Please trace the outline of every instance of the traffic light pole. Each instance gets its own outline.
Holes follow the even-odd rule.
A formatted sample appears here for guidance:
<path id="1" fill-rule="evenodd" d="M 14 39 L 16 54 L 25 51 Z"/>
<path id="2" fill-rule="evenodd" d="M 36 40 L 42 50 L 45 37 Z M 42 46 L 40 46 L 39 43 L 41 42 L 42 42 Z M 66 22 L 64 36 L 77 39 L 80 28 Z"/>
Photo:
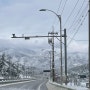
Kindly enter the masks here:
<path id="1" fill-rule="evenodd" d="M 52 37 L 52 79 L 54 83 L 55 79 L 55 73 L 54 68 L 55 70 L 54 65 L 54 37 L 60 37 L 64 37 L 64 35 L 60 36 L 57 36 L 58 33 L 56 32 L 55 34 L 54 30 L 53 32 L 50 32 L 48 33 L 52 35 L 48 36 L 50 35 L 46 36 L 23 36 L 25 35 L 18 37 L 14 34 L 11 34 L 14 36 L 11 38 L 25 38 L 23 39 L 27 40 L 31 38 L 41 38 L 48 37 Z M 56 36 L 54 35 L 56 34 Z"/>
<path id="2" fill-rule="evenodd" d="M 64 42 L 65 54 L 65 83 L 67 86 L 67 43 L 66 40 L 67 42 L 66 37 L 67 37 L 66 34 L 66 29 L 64 29 Z"/>
<path id="3" fill-rule="evenodd" d="M 64 37 L 64 35 L 60 36 L 56 36 L 58 35 L 54 36 L 56 35 L 52 36 L 54 35 L 50 36 L 45 35 L 41 36 L 43 35 L 37 36 L 39 35 L 33 36 L 16 36 L 15 34 L 11 34 L 14 36 L 10 38 L 25 38 L 23 39 L 27 40 L 31 38 L 39 38 L 52 37 Z M 58 32 L 54 33 L 57 34 L 57 33 Z"/>

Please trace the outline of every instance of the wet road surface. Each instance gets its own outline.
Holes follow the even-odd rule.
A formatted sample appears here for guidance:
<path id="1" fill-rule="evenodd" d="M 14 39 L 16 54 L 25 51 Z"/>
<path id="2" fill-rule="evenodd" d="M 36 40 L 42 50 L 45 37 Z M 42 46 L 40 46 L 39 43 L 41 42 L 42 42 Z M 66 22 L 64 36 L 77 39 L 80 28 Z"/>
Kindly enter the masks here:
<path id="1" fill-rule="evenodd" d="M 46 84 L 47 80 L 30 80 L 32 81 L 21 82 L 10 84 L 4 85 L 0 85 L 0 90 L 48 90 L 46 86 Z"/>

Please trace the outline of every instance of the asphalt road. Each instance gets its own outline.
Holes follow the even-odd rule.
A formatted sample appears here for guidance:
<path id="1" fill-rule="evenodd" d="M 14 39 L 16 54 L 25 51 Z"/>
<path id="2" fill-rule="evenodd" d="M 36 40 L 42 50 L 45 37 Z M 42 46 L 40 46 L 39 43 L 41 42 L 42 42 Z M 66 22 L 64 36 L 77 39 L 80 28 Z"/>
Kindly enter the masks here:
<path id="1" fill-rule="evenodd" d="M 0 90 L 48 90 L 46 86 L 46 84 L 47 80 L 30 80 L 32 81 L 29 81 L 25 82 L 27 81 L 23 82 L 14 83 L 12 84 L 0 85 Z"/>

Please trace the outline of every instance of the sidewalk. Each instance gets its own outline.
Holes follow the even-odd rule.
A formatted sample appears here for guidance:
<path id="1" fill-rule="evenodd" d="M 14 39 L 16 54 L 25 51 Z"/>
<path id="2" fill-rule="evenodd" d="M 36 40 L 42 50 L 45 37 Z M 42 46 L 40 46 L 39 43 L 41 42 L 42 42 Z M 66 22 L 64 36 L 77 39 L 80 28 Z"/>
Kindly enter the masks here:
<path id="1" fill-rule="evenodd" d="M 48 90 L 74 90 L 76 89 L 72 89 L 69 87 L 58 84 L 54 82 L 47 82 L 46 87 L 47 85 Z"/>
<path id="2" fill-rule="evenodd" d="M 66 85 L 68 86 L 64 85 L 61 85 L 57 83 L 53 82 L 49 82 L 51 81 L 47 82 L 46 87 L 47 85 L 48 90 L 89 90 L 89 89 L 85 87 L 76 86 Z"/>

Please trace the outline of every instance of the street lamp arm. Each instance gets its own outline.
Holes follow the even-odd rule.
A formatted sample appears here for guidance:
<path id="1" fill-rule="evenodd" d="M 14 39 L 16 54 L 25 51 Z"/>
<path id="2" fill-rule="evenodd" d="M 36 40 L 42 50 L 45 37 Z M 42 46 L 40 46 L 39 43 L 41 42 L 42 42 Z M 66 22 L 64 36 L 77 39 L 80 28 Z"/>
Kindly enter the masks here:
<path id="1" fill-rule="evenodd" d="M 60 21 L 61 15 L 59 15 L 53 11 L 48 9 L 41 9 L 38 11 L 49 11 L 55 14 L 58 18 Z"/>
<path id="2" fill-rule="evenodd" d="M 55 14 L 59 19 L 60 17 L 60 15 L 56 14 L 54 11 L 46 9 L 46 10 L 51 12 Z"/>

